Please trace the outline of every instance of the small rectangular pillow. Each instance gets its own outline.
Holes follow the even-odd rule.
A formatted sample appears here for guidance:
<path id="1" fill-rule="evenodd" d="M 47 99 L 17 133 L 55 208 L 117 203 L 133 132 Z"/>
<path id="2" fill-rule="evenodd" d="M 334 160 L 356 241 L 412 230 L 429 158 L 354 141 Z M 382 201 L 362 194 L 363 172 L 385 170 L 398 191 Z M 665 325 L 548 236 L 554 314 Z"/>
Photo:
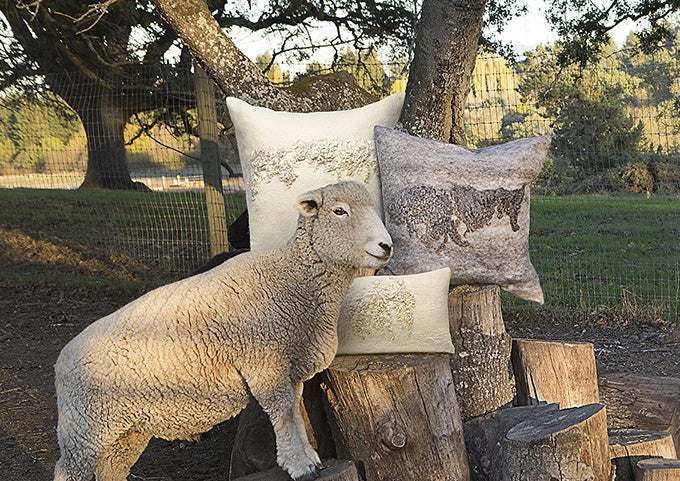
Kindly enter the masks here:
<path id="1" fill-rule="evenodd" d="M 505 290 L 527 300 L 543 303 L 543 295 L 538 276 L 529 258 L 530 184 L 540 172 L 548 152 L 551 138 L 547 136 L 523 139 L 481 149 L 474 150 L 461 146 L 419 138 L 384 127 L 375 127 L 376 150 L 381 178 L 386 226 L 394 241 L 394 254 L 384 273 L 409 274 L 450 266 L 452 284 L 498 284 Z"/>
<path id="2" fill-rule="evenodd" d="M 245 180 L 251 244 L 252 251 L 261 251 L 280 247 L 292 237 L 296 227 L 298 213 L 295 207 L 295 199 L 303 193 L 328 184 L 350 179 L 366 184 L 380 210 L 381 198 L 372 128 L 376 125 L 396 126 L 404 100 L 404 93 L 399 93 L 361 108 L 344 111 L 307 113 L 282 112 L 253 106 L 231 96 L 227 101 L 230 116 L 235 128 L 239 154 Z"/>
<path id="3" fill-rule="evenodd" d="M 389 353 L 436 352 L 453 353 L 454 349 L 450 336 L 448 312 L 448 294 L 450 271 L 447 267 L 432 272 L 403 276 L 380 276 L 360 277 L 355 279 L 344 302 L 339 316 L 338 331 L 339 343 L 337 355 Z"/>

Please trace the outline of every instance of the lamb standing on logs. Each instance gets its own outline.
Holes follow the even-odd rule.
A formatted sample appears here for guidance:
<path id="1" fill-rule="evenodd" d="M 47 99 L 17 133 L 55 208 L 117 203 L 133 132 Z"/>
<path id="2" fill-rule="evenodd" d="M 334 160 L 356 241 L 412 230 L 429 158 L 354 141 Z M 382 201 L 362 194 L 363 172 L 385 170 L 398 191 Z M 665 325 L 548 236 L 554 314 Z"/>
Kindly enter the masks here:
<path id="1" fill-rule="evenodd" d="M 257 253 L 244 253 L 207 272 L 156 289 L 87 327 L 63 349 L 55 365 L 59 418 L 57 431 L 62 455 L 55 467 L 55 481 L 89 481 L 94 474 L 98 481 L 123 481 L 151 438 L 190 439 L 243 410 L 252 394 L 271 418 L 276 436 L 277 462 L 296 480 L 314 478 L 322 463 L 307 439 L 300 410 L 303 382 L 330 365 L 337 348 L 337 320 L 342 303 L 359 268 L 384 268 L 390 258 L 392 242 L 364 185 L 344 181 L 304 194 L 296 202 L 300 213 L 296 233 L 281 249 Z"/>

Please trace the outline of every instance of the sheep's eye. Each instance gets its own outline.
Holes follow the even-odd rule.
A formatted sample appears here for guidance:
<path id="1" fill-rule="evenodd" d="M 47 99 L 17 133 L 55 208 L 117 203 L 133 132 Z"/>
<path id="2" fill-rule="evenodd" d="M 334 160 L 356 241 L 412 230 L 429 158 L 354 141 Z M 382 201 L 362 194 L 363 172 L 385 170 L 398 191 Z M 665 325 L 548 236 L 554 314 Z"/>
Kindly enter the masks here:
<path id="1" fill-rule="evenodd" d="M 345 209 L 344 209 L 341 207 L 337 207 L 332 211 L 338 216 L 343 216 L 348 215 L 348 214 Z"/>

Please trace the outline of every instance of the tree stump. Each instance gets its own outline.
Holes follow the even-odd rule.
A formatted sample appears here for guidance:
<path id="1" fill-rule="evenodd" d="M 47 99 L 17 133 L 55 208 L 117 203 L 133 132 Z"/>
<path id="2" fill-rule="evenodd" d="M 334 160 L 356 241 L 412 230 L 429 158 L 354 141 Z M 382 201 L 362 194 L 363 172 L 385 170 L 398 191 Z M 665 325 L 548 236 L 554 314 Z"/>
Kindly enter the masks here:
<path id="1" fill-rule="evenodd" d="M 448 357 L 440 355 L 385 355 L 381 356 L 338 356 L 324 374 L 326 382 L 322 385 L 329 408 L 329 419 L 337 428 L 336 446 L 341 444 L 356 464 L 360 475 L 367 481 L 413 479 L 416 474 L 419 481 L 469 480 L 469 473 L 461 422 Z"/>
<path id="2" fill-rule="evenodd" d="M 315 481 L 361 481 L 358 475 L 356 467 L 352 461 L 346 460 L 329 459 L 323 461 L 324 467 L 320 472 L 320 476 Z M 247 475 L 236 479 L 235 481 L 290 481 L 289 475 L 279 467 Z"/>
<path id="3" fill-rule="evenodd" d="M 665 459 L 654 458 L 650 459 L 642 460 L 637 463 L 635 481 L 680 481 L 680 460 L 674 459 Z"/>
<path id="4" fill-rule="evenodd" d="M 671 459 L 676 458 L 676 450 L 671 435 L 667 433 L 627 429 L 609 429 L 609 446 L 612 463 L 616 468 L 616 481 L 635 481 L 635 466 L 639 460 L 656 457 Z"/>
<path id="5" fill-rule="evenodd" d="M 645 430 L 670 432 L 675 444 L 676 452 L 680 452 L 680 379 L 668 377 L 650 376 L 641 376 L 630 373 L 602 371 L 599 377 L 599 392 L 603 403 L 607 408 L 609 428 L 632 428 Z"/>
<path id="6" fill-rule="evenodd" d="M 544 404 L 540 405 L 503 408 L 496 411 L 464 422 L 464 434 L 467 451 L 471 477 L 471 481 L 486 481 L 498 479 L 504 462 L 501 456 L 501 444 L 509 430 L 522 422 L 535 418 L 542 418 L 556 413 L 559 409 L 558 404 Z"/>
<path id="7" fill-rule="evenodd" d="M 593 345 L 588 343 L 552 341 L 527 339 L 512 339 L 512 362 L 517 388 L 517 401 L 519 405 L 529 405 L 541 402 L 559 403 L 561 408 L 575 407 L 599 402 L 597 375 Z"/>
<path id="8" fill-rule="evenodd" d="M 461 410 L 462 419 L 467 419 L 493 411 L 511 402 L 514 396 L 514 388 L 509 369 L 511 339 L 505 329 L 502 317 L 499 287 L 495 285 L 475 286 L 462 285 L 452 288 L 448 297 L 450 331 L 455 350 L 450 359 L 457 399 Z"/>
<path id="9" fill-rule="evenodd" d="M 607 436 L 605 407 L 600 404 L 590 404 L 583 406 L 561 410 L 528 419 L 510 429 L 501 444 L 502 458 L 499 475 L 496 479 L 500 481 L 528 480 L 535 481 L 582 481 L 586 480 L 610 481 L 610 462 Z"/>

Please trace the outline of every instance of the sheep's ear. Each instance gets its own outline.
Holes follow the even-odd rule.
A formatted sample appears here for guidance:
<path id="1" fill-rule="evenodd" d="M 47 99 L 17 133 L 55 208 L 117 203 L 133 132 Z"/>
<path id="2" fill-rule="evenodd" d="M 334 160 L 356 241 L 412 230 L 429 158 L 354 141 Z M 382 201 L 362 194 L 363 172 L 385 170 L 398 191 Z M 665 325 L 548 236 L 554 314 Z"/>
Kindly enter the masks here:
<path id="1" fill-rule="evenodd" d="M 319 210 L 322 203 L 322 196 L 320 191 L 315 190 L 305 193 L 298 197 L 297 202 L 297 207 L 299 211 L 303 216 L 307 217 L 311 217 L 317 214 Z"/>

